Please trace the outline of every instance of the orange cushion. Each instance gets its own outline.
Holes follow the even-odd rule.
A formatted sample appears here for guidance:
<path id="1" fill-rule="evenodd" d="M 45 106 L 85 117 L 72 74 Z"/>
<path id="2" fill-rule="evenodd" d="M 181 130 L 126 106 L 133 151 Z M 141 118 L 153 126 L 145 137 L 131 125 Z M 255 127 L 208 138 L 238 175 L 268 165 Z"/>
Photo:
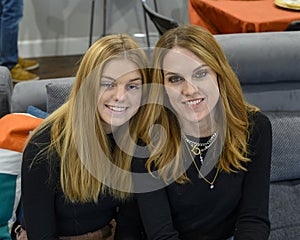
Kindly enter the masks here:
<path id="1" fill-rule="evenodd" d="M 19 152 L 23 152 L 24 147 L 27 139 L 31 131 L 35 129 L 44 119 L 34 117 L 30 115 L 20 114 L 8 114 L 1 118 L 0 119 L 0 148 L 11 150 Z"/>

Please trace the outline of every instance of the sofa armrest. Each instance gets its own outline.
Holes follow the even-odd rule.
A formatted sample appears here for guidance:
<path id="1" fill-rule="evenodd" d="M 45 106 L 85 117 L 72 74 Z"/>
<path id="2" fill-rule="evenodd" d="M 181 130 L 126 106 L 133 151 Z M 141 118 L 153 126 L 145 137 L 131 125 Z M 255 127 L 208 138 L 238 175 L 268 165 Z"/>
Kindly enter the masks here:
<path id="1" fill-rule="evenodd" d="M 6 67 L 0 66 L 0 118 L 9 113 L 10 113 L 10 105 L 12 92 L 13 88 L 11 76 L 10 72 Z"/>

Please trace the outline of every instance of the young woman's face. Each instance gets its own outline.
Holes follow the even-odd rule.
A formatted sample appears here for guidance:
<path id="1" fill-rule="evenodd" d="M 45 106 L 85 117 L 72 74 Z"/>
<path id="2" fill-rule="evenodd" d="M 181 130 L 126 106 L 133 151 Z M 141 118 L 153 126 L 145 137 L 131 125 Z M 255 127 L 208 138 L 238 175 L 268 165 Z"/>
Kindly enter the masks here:
<path id="1" fill-rule="evenodd" d="M 184 48 L 175 46 L 166 55 L 163 62 L 163 66 L 164 84 L 170 103 L 176 112 L 180 120 L 184 122 L 193 123 L 199 122 L 208 116 L 215 106 L 219 98 L 219 92 L 217 80 L 217 75 L 209 66 L 190 51 Z"/>
<path id="2" fill-rule="evenodd" d="M 140 106 L 142 94 L 142 75 L 137 65 L 129 60 L 119 59 L 114 59 L 105 64 L 102 74 L 100 84 L 100 93 L 98 103 L 98 110 L 106 132 L 111 132 L 112 128 L 120 126 L 129 120 L 138 110 Z"/>

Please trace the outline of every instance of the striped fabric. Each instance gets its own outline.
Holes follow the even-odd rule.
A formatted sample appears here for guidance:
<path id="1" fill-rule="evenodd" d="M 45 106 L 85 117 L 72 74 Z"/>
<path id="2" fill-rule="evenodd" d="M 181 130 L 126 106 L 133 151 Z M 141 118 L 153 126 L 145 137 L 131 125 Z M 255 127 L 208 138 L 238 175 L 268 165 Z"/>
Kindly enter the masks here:
<path id="1" fill-rule="evenodd" d="M 10 235 L 12 226 L 16 219 L 16 212 L 21 196 L 21 169 L 22 153 L 27 139 L 31 131 L 37 127 L 43 120 L 27 114 L 8 114 L 1 118 L 0 119 L 0 204 L 0 240 L 6 240 L 11 239 Z"/>

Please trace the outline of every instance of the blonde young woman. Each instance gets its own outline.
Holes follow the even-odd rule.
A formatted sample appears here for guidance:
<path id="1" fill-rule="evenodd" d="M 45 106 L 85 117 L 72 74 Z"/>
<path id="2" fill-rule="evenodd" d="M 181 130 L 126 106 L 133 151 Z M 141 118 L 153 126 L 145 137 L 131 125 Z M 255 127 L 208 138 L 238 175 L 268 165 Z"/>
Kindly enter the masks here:
<path id="1" fill-rule="evenodd" d="M 158 84 L 152 87 L 149 97 L 159 102 L 147 111 L 148 124 L 142 138 L 152 153 L 150 158 L 136 158 L 133 162 L 133 172 L 150 172 L 154 180 L 166 182 L 165 187 L 159 189 L 152 183 L 152 190 L 149 184 L 142 186 L 135 181 L 137 203 L 148 239 L 196 240 L 247 239 L 264 240 L 268 239 L 270 225 L 268 214 L 270 162 L 271 156 L 271 127 L 268 118 L 255 107 L 244 101 L 241 88 L 237 77 L 230 66 L 221 48 L 212 35 L 205 29 L 195 26 L 181 26 L 165 33 L 157 42 L 153 57 L 152 84 Z M 135 229 L 127 218 L 126 222 L 120 220 L 119 228 Z M 156 129 L 156 138 L 154 138 L 151 123 L 160 124 L 162 130 Z M 123 208 L 121 212 L 133 213 L 134 209 Z M 135 234 L 127 231 L 128 240 Z M 152 141 L 148 134 L 147 127 L 151 133 Z"/>
<path id="2" fill-rule="evenodd" d="M 24 151 L 22 169 L 22 195 L 24 215 L 24 227 L 30 240 L 71 239 L 111 239 L 113 234 L 110 223 L 115 217 L 117 207 L 121 200 L 125 199 L 130 191 L 130 183 L 126 177 L 116 175 L 119 171 L 114 170 L 116 166 L 122 169 L 129 169 L 131 164 L 131 157 L 116 146 L 116 140 L 122 142 L 122 137 L 131 137 L 134 143 L 135 135 L 127 136 L 136 125 L 139 118 L 141 101 L 144 93 L 144 86 L 147 82 L 147 59 L 145 53 L 131 37 L 125 34 L 105 36 L 94 43 L 83 57 L 68 101 L 46 119 L 39 128 L 35 130 Z M 123 134 L 117 134 L 120 128 L 125 127 L 130 129 Z"/>

